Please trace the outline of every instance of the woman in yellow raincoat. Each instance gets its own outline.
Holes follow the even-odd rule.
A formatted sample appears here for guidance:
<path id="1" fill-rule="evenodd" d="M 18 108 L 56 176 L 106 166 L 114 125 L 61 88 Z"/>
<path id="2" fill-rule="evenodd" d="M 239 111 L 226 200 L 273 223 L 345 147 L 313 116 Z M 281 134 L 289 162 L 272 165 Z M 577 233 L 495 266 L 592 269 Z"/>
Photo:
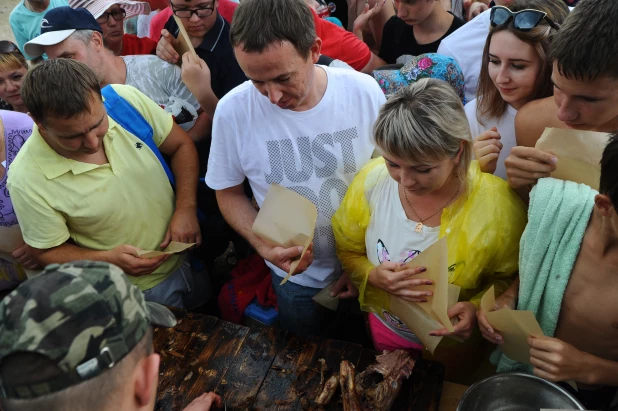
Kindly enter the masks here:
<path id="1" fill-rule="evenodd" d="M 340 207 L 333 217 L 333 225 L 338 255 L 344 269 L 358 289 L 361 308 L 369 313 L 368 324 L 376 350 L 395 349 L 422 350 L 421 341 L 397 317 L 389 313 L 389 294 L 414 302 L 423 302 L 428 293 L 414 288 L 432 283 L 423 277 L 424 267 L 402 267 L 440 238 L 446 237 L 448 248 L 449 282 L 461 287 L 459 302 L 448 310 L 448 317 L 459 319 L 451 336 L 447 329 L 434 330 L 431 335 L 457 337 L 468 340 L 477 331 L 476 314 L 482 294 L 493 284 L 498 295 L 507 288 L 518 269 L 519 240 L 526 223 L 525 206 L 503 180 L 480 171 L 478 161 L 472 161 L 471 135 L 463 107 L 457 95 L 447 83 L 433 79 L 423 79 L 394 95 L 382 108 L 374 129 L 374 137 L 384 156 L 370 161 L 354 179 Z"/>

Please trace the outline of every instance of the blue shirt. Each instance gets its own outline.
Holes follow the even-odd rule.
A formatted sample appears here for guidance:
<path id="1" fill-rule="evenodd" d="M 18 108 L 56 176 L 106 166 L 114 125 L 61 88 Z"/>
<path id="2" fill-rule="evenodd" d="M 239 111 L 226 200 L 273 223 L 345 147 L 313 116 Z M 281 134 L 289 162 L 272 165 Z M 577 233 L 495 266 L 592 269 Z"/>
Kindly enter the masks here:
<path id="1" fill-rule="evenodd" d="M 27 0 L 22 0 L 12 11 L 9 17 L 9 21 L 19 49 L 29 61 L 33 59 L 25 53 L 23 48 L 25 43 L 40 35 L 40 29 L 41 21 L 46 13 L 50 10 L 57 7 L 69 5 L 67 0 L 51 0 L 47 9 L 41 12 L 34 12 L 28 9 L 23 2 Z"/>

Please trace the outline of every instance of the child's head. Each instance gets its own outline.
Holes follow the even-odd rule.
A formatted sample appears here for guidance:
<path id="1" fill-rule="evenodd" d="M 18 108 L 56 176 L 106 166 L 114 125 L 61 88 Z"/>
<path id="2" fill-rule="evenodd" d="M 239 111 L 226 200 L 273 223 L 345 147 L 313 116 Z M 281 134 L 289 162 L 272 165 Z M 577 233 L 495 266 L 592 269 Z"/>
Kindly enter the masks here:
<path id="1" fill-rule="evenodd" d="M 422 79 L 401 90 L 388 100 L 381 109 L 374 127 L 374 135 L 377 145 L 382 151 L 391 177 L 408 189 L 415 192 L 419 195 L 428 193 L 439 188 L 452 178 L 456 178 L 465 184 L 468 168 L 472 157 L 470 144 L 471 138 L 468 122 L 461 101 L 450 85 L 438 79 Z"/>
<path id="2" fill-rule="evenodd" d="M 477 92 L 477 119 L 482 123 L 484 119 L 494 118 L 502 116 L 508 104 L 518 109 L 529 101 L 552 96 L 550 45 L 553 37 L 557 30 L 545 19 L 541 18 L 541 14 L 527 11 L 509 19 L 503 24 L 504 16 L 509 16 L 509 10 L 514 13 L 524 10 L 536 10 L 546 13 L 551 22 L 558 25 L 564 21 L 569 11 L 563 0 L 518 0 L 508 10 L 497 8 L 491 11 L 492 27 L 487 38 L 482 58 L 482 63 Z M 531 29 L 522 29 L 519 21 L 525 17 L 527 12 L 530 18 L 540 18 L 536 26 Z"/>
<path id="3" fill-rule="evenodd" d="M 394 7 L 397 13 L 397 17 L 401 19 L 407 24 L 411 26 L 417 25 L 426 19 L 432 13 L 433 13 L 436 7 L 442 8 L 440 0 L 393 0 Z"/>
<path id="4" fill-rule="evenodd" d="M 601 131 L 615 131 L 618 127 L 618 52 L 618 0 L 582 0 L 569 15 L 553 40 L 551 54 L 554 66 L 552 79 L 555 86 L 554 97 L 558 108 L 557 117 L 570 127 L 580 129 L 595 129 Z"/>

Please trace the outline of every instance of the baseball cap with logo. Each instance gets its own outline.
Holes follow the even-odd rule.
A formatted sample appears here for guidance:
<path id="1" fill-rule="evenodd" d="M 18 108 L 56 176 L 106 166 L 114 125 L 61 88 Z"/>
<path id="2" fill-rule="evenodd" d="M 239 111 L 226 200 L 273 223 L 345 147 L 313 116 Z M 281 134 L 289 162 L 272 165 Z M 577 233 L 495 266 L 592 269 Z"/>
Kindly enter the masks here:
<path id="1" fill-rule="evenodd" d="M 40 31 L 41 35 L 25 43 L 24 50 L 32 59 L 40 56 L 44 53 L 43 46 L 49 46 L 58 44 L 66 39 L 77 30 L 93 30 L 102 33 L 102 29 L 92 14 L 87 9 L 83 8 L 72 9 L 68 6 L 54 8 L 47 12 L 41 22 Z"/>
<path id="2" fill-rule="evenodd" d="M 131 283 L 119 267 L 103 262 L 77 261 L 72 263 L 50 265 L 39 275 L 23 283 L 0 303 L 0 391 L 3 397 L 15 399 L 31 399 L 63 390 L 95 377 L 111 368 L 128 354 L 146 334 L 150 325 L 173 327 L 176 323 L 174 315 L 166 308 L 158 304 L 145 301 L 141 292 Z M 19 361 L 12 359 L 25 357 L 33 361 L 52 366 L 37 368 L 36 372 L 20 372 Z M 50 367 L 54 372 L 45 371 Z"/>

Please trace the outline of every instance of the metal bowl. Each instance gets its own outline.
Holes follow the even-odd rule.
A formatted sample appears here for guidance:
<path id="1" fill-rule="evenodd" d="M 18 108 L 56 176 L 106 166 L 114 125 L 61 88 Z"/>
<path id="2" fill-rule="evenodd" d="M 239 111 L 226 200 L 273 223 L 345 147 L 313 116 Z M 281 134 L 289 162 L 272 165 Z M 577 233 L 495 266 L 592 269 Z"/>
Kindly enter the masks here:
<path id="1" fill-rule="evenodd" d="M 532 375 L 520 373 L 500 373 L 475 383 L 466 390 L 462 397 L 456 411 L 539 411 L 539 409 L 555 409 L 586 410 L 577 399 L 558 385 Z"/>

